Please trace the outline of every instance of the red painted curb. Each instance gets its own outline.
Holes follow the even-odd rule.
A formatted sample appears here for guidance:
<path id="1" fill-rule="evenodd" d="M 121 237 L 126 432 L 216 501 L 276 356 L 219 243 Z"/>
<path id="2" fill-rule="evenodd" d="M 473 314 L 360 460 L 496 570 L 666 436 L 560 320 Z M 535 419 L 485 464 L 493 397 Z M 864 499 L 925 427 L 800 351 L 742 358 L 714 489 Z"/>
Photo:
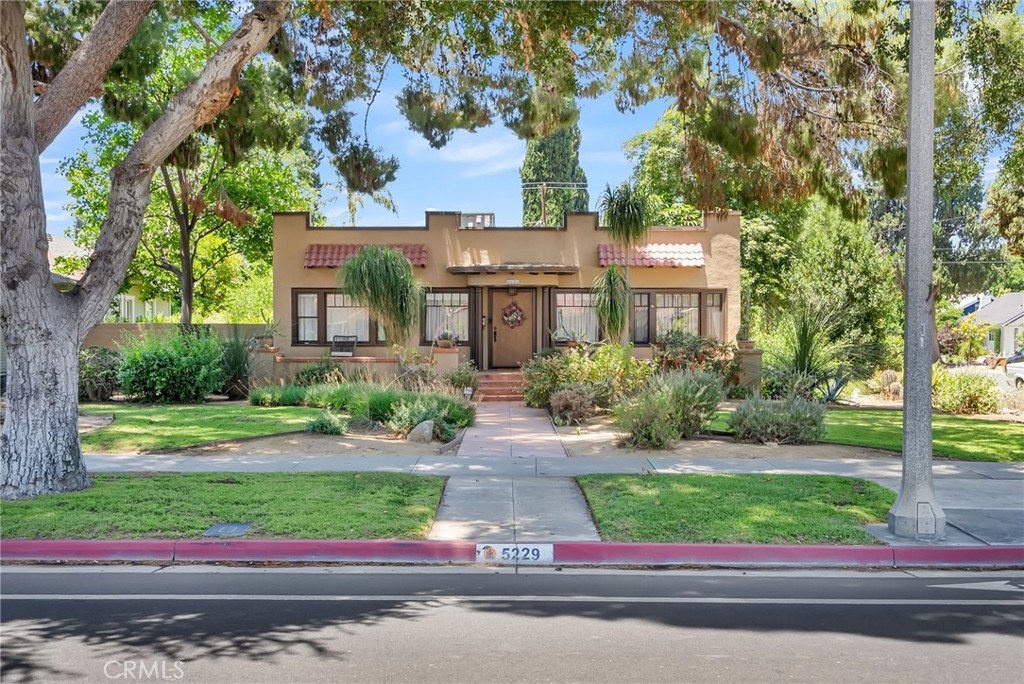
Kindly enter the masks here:
<path id="1" fill-rule="evenodd" d="M 63 560 L 74 561 L 83 560 L 106 561 L 173 561 L 175 542 L 171 540 L 5 540 L 0 543 L 0 557 L 4 560 Z"/>
<path id="2" fill-rule="evenodd" d="M 475 563 L 475 541 L 335 540 L 251 540 L 190 541 L 152 540 L 5 540 L 0 543 L 0 556 L 3 560 L 76 561 L 242 561 L 461 564 Z M 598 542 L 554 542 L 554 565 L 679 565 L 865 567 L 957 566 L 964 567 L 1024 567 L 1024 546 L 927 547 L 752 545 L 602 543 Z"/>
<path id="3" fill-rule="evenodd" d="M 966 567 L 985 566 L 1007 566 L 1024 567 L 1024 546 L 944 547 L 909 547 L 893 547 L 895 566 L 900 567 L 918 565 L 949 565 Z"/>
<path id="4" fill-rule="evenodd" d="M 377 540 L 233 540 L 229 541 L 179 541 L 175 548 L 175 561 L 224 561 L 357 562 L 427 563 L 470 563 L 475 561 L 475 544 L 470 542 Z"/>
<path id="5" fill-rule="evenodd" d="M 576 543 L 556 543 L 554 556 L 555 564 L 661 565 L 709 564 L 714 565 L 775 565 L 786 564 L 836 566 L 893 566 L 893 553 L 891 548 L 874 546 L 801 546 L 722 544 L 659 544 L 580 542 Z"/>

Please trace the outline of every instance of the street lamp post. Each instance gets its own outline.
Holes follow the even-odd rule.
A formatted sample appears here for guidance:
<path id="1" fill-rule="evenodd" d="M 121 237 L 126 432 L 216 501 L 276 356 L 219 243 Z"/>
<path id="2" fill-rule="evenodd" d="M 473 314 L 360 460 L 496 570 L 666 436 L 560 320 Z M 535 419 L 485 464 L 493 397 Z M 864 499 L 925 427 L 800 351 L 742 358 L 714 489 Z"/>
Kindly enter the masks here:
<path id="1" fill-rule="evenodd" d="M 897 536 L 923 540 L 939 540 L 945 536 L 946 517 L 936 498 L 932 482 L 931 379 L 934 328 L 931 313 L 934 293 L 932 285 L 933 253 L 934 101 L 935 6 L 933 0 L 911 0 L 908 153 L 905 321 L 904 336 L 904 393 L 902 478 L 898 497 L 888 514 L 889 531 Z"/>

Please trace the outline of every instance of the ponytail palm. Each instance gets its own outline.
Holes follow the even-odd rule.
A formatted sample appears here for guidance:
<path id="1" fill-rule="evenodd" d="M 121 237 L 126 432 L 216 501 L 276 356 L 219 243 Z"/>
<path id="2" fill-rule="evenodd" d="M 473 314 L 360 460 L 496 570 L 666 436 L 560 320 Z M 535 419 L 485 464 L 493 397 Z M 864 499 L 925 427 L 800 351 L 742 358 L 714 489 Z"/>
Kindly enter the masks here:
<path id="1" fill-rule="evenodd" d="M 631 289 L 624 270 L 612 263 L 600 274 L 595 279 L 592 285 L 592 293 L 599 323 L 605 334 L 613 342 L 619 341 L 628 324 L 631 299 Z"/>
<path id="2" fill-rule="evenodd" d="M 387 339 L 396 344 L 403 344 L 412 333 L 418 321 L 423 291 L 421 283 L 415 277 L 411 263 L 401 252 L 383 245 L 367 245 L 342 263 L 338 270 L 338 281 L 341 291 L 350 296 L 357 306 L 365 307 L 384 329 Z"/>
<path id="3" fill-rule="evenodd" d="M 624 182 L 614 189 L 608 184 L 601 197 L 600 206 L 608 234 L 614 241 L 622 245 L 628 256 L 629 250 L 646 242 L 652 215 L 650 202 L 647 196 L 635 186 Z"/>

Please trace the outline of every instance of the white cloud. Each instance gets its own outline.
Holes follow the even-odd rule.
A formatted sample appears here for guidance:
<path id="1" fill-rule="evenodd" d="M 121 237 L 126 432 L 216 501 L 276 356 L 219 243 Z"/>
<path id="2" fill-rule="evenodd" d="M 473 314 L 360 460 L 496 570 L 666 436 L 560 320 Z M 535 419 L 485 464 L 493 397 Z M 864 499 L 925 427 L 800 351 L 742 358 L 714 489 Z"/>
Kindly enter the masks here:
<path id="1" fill-rule="evenodd" d="M 50 165 L 59 163 L 61 160 L 60 158 L 50 157 L 40 157 L 39 160 L 40 165 Z"/>
<path id="2" fill-rule="evenodd" d="M 54 222 L 61 223 L 70 221 L 71 215 L 67 212 L 63 212 L 59 214 L 47 214 L 46 218 L 48 222 Z"/>
<path id="3" fill-rule="evenodd" d="M 986 187 L 994 181 L 999 172 L 1001 167 L 1000 163 L 1001 157 L 997 155 L 993 155 L 986 160 L 986 164 L 983 171 L 982 180 L 984 186 Z"/>
<path id="4" fill-rule="evenodd" d="M 470 178 L 496 174 L 505 171 L 513 169 L 517 169 L 521 166 L 523 155 L 513 157 L 508 157 L 477 163 L 464 167 L 462 174 L 463 177 Z"/>

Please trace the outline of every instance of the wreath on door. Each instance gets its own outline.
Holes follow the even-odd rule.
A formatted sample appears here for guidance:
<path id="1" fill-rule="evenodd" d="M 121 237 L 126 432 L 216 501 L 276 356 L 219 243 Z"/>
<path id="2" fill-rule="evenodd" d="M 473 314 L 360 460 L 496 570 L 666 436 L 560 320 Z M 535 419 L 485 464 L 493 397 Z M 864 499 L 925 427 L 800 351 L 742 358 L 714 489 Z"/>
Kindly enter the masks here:
<path id="1" fill-rule="evenodd" d="M 525 322 L 526 318 L 525 314 L 517 302 L 513 300 L 512 302 L 502 309 L 502 320 L 511 330 L 521 325 Z"/>

